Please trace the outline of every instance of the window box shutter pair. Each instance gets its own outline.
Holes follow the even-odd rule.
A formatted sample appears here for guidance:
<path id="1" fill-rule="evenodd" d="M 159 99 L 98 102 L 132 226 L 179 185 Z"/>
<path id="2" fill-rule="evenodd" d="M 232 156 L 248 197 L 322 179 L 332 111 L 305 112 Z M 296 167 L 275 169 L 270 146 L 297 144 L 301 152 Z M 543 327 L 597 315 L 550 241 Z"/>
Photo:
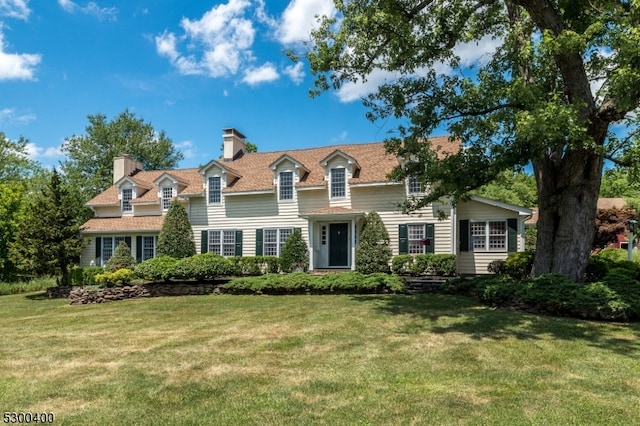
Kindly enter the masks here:
<path id="1" fill-rule="evenodd" d="M 426 247 L 425 253 L 430 254 L 435 253 L 435 225 L 427 223 L 428 224 L 424 224 L 425 230 L 425 242 L 424 247 Z M 400 224 L 399 227 L 399 254 L 408 254 L 408 224 Z"/>
<path id="2" fill-rule="evenodd" d="M 508 253 L 513 253 L 517 251 L 517 239 L 518 235 L 517 226 L 517 219 L 513 218 L 509 218 L 507 221 L 507 249 Z M 466 252 L 470 251 L 470 238 L 469 234 L 470 222 L 469 220 L 459 220 L 460 244 L 460 252 Z"/>

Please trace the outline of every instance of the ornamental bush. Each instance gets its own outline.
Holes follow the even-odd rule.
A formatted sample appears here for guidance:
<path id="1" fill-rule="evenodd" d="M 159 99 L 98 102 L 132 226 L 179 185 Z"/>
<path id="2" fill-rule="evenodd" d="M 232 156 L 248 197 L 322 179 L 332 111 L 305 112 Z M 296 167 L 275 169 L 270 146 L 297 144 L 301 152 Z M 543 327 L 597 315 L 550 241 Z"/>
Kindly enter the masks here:
<path id="1" fill-rule="evenodd" d="M 280 261 L 278 257 L 272 256 L 238 256 L 230 258 L 230 259 L 233 264 L 233 275 L 238 276 L 255 276 L 267 273 L 278 273 L 280 270 Z"/>
<path id="2" fill-rule="evenodd" d="M 105 272 L 104 268 L 97 266 L 91 266 L 89 267 L 74 267 L 70 272 L 70 282 L 72 286 L 96 285 L 95 276 Z"/>
<path id="3" fill-rule="evenodd" d="M 233 271 L 233 263 L 228 259 L 220 255 L 212 253 L 204 253 L 181 259 L 179 259 L 171 270 L 171 278 L 178 279 L 186 279 L 200 281 L 207 281 L 214 280 L 221 276 L 230 275 Z"/>
<path id="4" fill-rule="evenodd" d="M 131 269 L 127 269 L 123 268 L 112 272 L 106 272 L 99 274 L 95 275 L 95 281 L 98 285 L 107 287 L 122 286 L 130 284 L 135 277 L 134 273 Z"/>
<path id="5" fill-rule="evenodd" d="M 174 199 L 171 204 L 167 212 L 158 238 L 157 249 L 158 256 L 166 255 L 177 259 L 184 258 L 195 255 L 196 251 L 192 228 L 186 211 L 178 199 Z"/>
<path id="6" fill-rule="evenodd" d="M 503 272 L 515 279 L 523 279 L 531 275 L 535 255 L 535 251 L 526 251 L 522 252 L 517 252 L 508 256 L 503 265 Z"/>
<path id="7" fill-rule="evenodd" d="M 301 230 L 297 227 L 287 239 L 281 251 L 280 260 L 281 270 L 284 272 L 306 272 L 309 267 L 309 252 L 306 242 L 303 240 Z"/>
<path id="8" fill-rule="evenodd" d="M 372 211 L 365 218 L 360 236 L 360 240 L 355 255 L 355 262 L 356 270 L 364 274 L 381 273 L 389 273 L 389 265 L 392 255 L 389 236 L 385 226 L 377 212 Z"/>
<path id="9" fill-rule="evenodd" d="M 168 256 L 162 256 L 146 260 L 137 265 L 135 271 L 135 275 L 139 278 L 149 281 L 169 281 L 173 276 L 174 272 L 173 270 L 178 261 L 179 260 Z"/>
<path id="10" fill-rule="evenodd" d="M 126 269 L 135 270 L 136 262 L 131 253 L 129 246 L 123 241 L 119 242 L 119 243 L 110 259 L 107 262 L 104 269 L 108 272 L 113 272 L 120 269 Z"/>

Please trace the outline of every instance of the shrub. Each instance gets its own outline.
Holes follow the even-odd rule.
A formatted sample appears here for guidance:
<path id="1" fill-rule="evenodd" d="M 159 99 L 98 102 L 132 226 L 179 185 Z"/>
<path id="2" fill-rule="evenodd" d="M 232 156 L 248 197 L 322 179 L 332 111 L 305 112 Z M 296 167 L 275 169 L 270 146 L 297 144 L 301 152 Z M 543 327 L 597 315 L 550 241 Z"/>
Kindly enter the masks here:
<path id="1" fill-rule="evenodd" d="M 201 281 L 213 280 L 221 276 L 228 275 L 233 272 L 233 265 L 230 260 L 220 255 L 212 253 L 204 253 L 181 259 L 177 261 L 171 270 L 172 278 L 181 279 L 191 279 Z"/>
<path id="2" fill-rule="evenodd" d="M 300 228 L 296 228 L 293 232 L 287 239 L 281 251 L 280 260 L 281 268 L 283 272 L 296 272 L 307 271 L 309 266 L 309 253 L 307 245 L 303 239 Z"/>
<path id="3" fill-rule="evenodd" d="M 104 268 L 97 266 L 93 266 L 89 267 L 76 267 L 70 270 L 70 283 L 75 286 L 94 285 L 96 284 L 95 277 L 98 274 L 105 272 Z"/>
<path id="4" fill-rule="evenodd" d="M 535 252 L 531 251 L 520 252 L 514 253 L 508 256 L 503 265 L 503 269 L 504 273 L 516 279 L 521 279 L 530 276 L 532 270 Z"/>
<path id="5" fill-rule="evenodd" d="M 196 251 L 192 228 L 186 211 L 178 200 L 174 198 L 167 212 L 158 238 L 157 251 L 158 256 L 166 255 L 177 259 L 184 258 L 195 255 Z"/>
<path id="6" fill-rule="evenodd" d="M 104 269 L 108 272 L 113 272 L 120 269 L 128 269 L 132 270 L 136 267 L 136 262 L 132 255 L 129 247 L 124 241 L 120 241 L 113 254 L 107 262 Z"/>
<path id="7" fill-rule="evenodd" d="M 613 262 L 618 262 L 627 260 L 628 256 L 627 250 L 614 248 L 605 248 L 593 256 L 599 259 L 602 259 Z"/>
<path id="8" fill-rule="evenodd" d="M 435 274 L 441 276 L 455 276 L 457 268 L 456 256 L 453 254 L 432 254 L 430 260 L 430 266 L 433 270 Z"/>
<path id="9" fill-rule="evenodd" d="M 135 278 L 135 274 L 132 270 L 123 268 L 112 272 L 106 272 L 99 274 L 95 275 L 95 281 L 97 285 L 109 287 L 128 285 Z"/>
<path id="10" fill-rule="evenodd" d="M 601 280 L 608 272 L 610 263 L 606 258 L 600 257 L 594 255 L 589 257 L 587 266 L 585 274 L 585 280 L 588 282 L 593 282 Z"/>
<path id="11" fill-rule="evenodd" d="M 504 262 L 506 261 L 498 259 L 493 261 L 489 263 L 487 267 L 487 271 L 491 274 L 496 275 L 500 275 L 504 273 Z"/>
<path id="12" fill-rule="evenodd" d="M 414 261 L 414 256 L 407 254 L 399 255 L 392 258 L 392 273 L 400 275 L 406 275 L 411 274 Z"/>
<path id="13" fill-rule="evenodd" d="M 261 275 L 267 273 L 278 273 L 280 268 L 280 262 L 278 258 L 274 256 L 253 256 L 241 257 L 239 256 L 230 258 L 233 265 L 233 270 L 232 274 L 236 276 L 252 276 Z"/>
<path id="14" fill-rule="evenodd" d="M 135 271 L 135 275 L 142 279 L 150 281 L 169 281 L 173 276 L 173 269 L 178 261 L 178 260 L 169 256 L 160 256 L 160 257 L 149 259 L 137 265 Z"/>
<path id="15" fill-rule="evenodd" d="M 389 246 L 390 242 L 389 235 L 384 224 L 377 212 L 373 211 L 366 216 L 360 236 L 360 240 L 355 255 L 356 270 L 364 274 L 379 273 L 389 273 L 389 262 L 392 256 L 391 248 Z"/>

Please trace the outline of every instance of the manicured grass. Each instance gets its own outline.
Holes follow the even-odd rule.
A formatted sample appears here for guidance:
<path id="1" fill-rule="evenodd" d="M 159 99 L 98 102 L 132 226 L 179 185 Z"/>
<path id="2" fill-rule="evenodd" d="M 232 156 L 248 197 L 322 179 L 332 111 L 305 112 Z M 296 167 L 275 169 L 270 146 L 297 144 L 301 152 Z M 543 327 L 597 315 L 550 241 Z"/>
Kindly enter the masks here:
<path id="1" fill-rule="evenodd" d="M 46 300 L 36 294 L 0 296 L 0 406 L 3 411 L 55 412 L 57 424 L 161 425 L 236 424 L 559 424 L 640 424 L 640 326 L 590 322 L 488 309 L 464 297 L 443 295 L 325 296 L 206 296 L 145 299 L 88 306 L 69 306 L 67 300 Z"/>

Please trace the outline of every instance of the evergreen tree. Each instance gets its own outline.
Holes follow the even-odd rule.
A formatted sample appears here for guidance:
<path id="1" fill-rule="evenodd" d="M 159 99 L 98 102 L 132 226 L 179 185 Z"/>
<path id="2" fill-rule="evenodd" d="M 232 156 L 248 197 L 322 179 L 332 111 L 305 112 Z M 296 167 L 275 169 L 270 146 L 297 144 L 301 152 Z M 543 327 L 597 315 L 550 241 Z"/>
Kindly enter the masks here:
<path id="1" fill-rule="evenodd" d="M 389 265 L 392 255 L 389 236 L 385 226 L 377 212 L 373 211 L 366 216 L 360 236 L 359 244 L 355 254 L 356 270 L 366 274 L 381 272 L 385 273 L 389 272 Z"/>
<path id="2" fill-rule="evenodd" d="M 18 229 L 15 240 L 10 247 L 10 257 L 20 270 L 29 273 L 40 275 L 48 274 L 60 276 L 59 285 L 69 285 L 69 266 L 78 261 L 81 249 L 81 239 L 76 221 L 77 211 L 72 207 L 76 205 L 71 198 L 66 184 L 62 181 L 58 172 L 54 169 L 48 184 L 40 191 L 35 193 L 26 208 L 21 225 Z"/>
<path id="3" fill-rule="evenodd" d="M 281 251 L 280 258 L 282 272 L 307 271 L 309 266 L 309 252 L 306 242 L 303 240 L 301 230 L 296 228 L 286 241 Z"/>
<path id="4" fill-rule="evenodd" d="M 158 256 L 166 255 L 175 258 L 183 258 L 192 256 L 196 254 L 195 244 L 191 225 L 186 211 L 177 199 L 174 199 L 169 208 L 166 214 L 158 240 L 157 253 Z"/>
<path id="5" fill-rule="evenodd" d="M 120 269 L 128 269 L 132 270 L 135 268 L 136 262 L 131 253 L 129 246 L 123 241 L 121 241 L 116 248 L 113 255 L 107 262 L 105 269 L 109 272 L 113 272 Z"/>

